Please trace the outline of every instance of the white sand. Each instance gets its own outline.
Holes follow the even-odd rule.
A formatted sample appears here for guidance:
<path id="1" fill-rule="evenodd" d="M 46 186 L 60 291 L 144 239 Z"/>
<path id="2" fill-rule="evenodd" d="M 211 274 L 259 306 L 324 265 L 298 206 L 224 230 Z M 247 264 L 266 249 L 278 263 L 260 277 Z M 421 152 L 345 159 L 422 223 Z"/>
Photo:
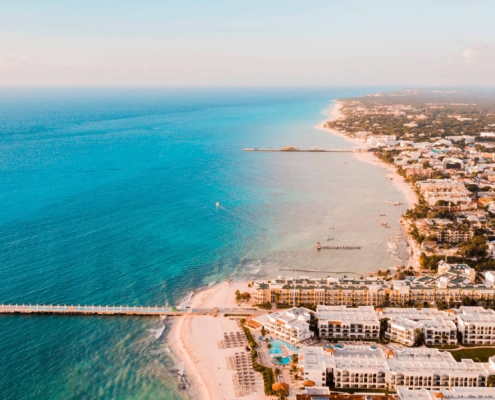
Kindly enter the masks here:
<path id="1" fill-rule="evenodd" d="M 232 377 L 235 371 L 227 369 L 227 362 L 226 357 L 243 350 L 243 348 L 219 349 L 218 343 L 223 337 L 223 332 L 234 332 L 239 330 L 236 322 L 220 315 L 218 317 L 208 316 L 189 316 L 179 317 L 174 322 L 169 337 L 172 350 L 185 365 L 186 375 L 192 382 L 193 388 L 199 399 L 206 400 L 236 399 Z M 244 303 L 239 307 L 235 301 L 235 290 L 252 292 L 247 286 L 247 282 L 225 282 L 198 293 L 193 297 L 190 304 L 192 308 L 226 307 L 235 308 L 250 307 Z M 242 397 L 250 400 L 267 399 L 263 391 L 263 382 L 261 374 L 255 372 L 257 392 Z"/>
<path id="2" fill-rule="evenodd" d="M 173 324 L 169 337 L 171 347 L 176 356 L 184 363 L 186 374 L 191 381 L 194 390 L 199 399 L 206 400 L 236 399 L 232 377 L 234 371 L 227 369 L 226 357 L 243 350 L 242 348 L 224 349 L 219 349 L 218 343 L 223 337 L 223 332 L 234 332 L 239 329 L 235 322 L 221 315 L 217 317 L 190 315 L 192 316 L 177 317 Z M 239 307 L 235 301 L 235 290 L 253 292 L 247 286 L 247 282 L 224 282 L 194 295 L 189 303 L 192 308 L 210 308 L 214 307 L 231 308 L 242 308 L 250 305 L 244 304 Z M 404 195 L 410 208 L 418 199 L 413 189 L 401 176 L 397 174 L 394 166 L 382 162 L 370 152 L 353 153 L 360 161 L 375 164 L 387 170 L 386 176 L 392 178 L 392 182 Z M 267 399 L 263 391 L 263 382 L 260 374 L 256 373 L 257 379 L 257 392 L 243 397 L 249 400 Z M 329 108 L 328 117 L 325 122 L 343 117 L 341 102 L 337 102 Z M 324 128 L 324 122 L 316 127 L 326 130 L 351 142 L 360 147 L 364 146 L 362 142 L 332 129 Z M 417 254 L 409 260 L 409 265 L 417 266 Z M 409 243 L 415 242 L 409 237 Z"/>
<path id="3" fill-rule="evenodd" d="M 375 157 L 373 153 L 369 152 L 357 152 L 352 154 L 354 154 L 358 160 L 380 166 L 387 171 L 386 176 L 391 178 L 393 184 L 402 192 L 405 197 L 406 203 L 409 209 L 418 202 L 418 198 L 412 186 L 407 182 L 396 171 L 396 167 L 390 164 L 388 164 Z M 338 101 L 330 107 L 327 114 L 329 118 L 317 126 L 317 128 L 325 130 L 335 135 L 343 138 L 363 148 L 363 142 L 355 138 L 351 138 L 344 133 L 336 130 L 324 127 L 326 122 L 346 117 L 342 114 L 343 103 Z M 408 241 L 414 250 L 413 256 L 409 260 L 408 266 L 413 266 L 413 268 L 419 268 L 419 257 L 420 251 L 414 240 L 407 232 L 409 227 L 407 224 L 403 224 L 408 237 Z"/>

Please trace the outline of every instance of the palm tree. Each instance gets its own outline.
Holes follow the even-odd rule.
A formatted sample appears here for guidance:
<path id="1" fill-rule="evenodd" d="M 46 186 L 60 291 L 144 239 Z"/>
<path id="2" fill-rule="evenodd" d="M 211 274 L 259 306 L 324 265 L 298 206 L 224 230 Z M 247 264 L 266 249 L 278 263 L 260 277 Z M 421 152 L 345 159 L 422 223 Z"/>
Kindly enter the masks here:
<path id="1" fill-rule="evenodd" d="M 274 370 L 274 373 L 277 378 L 282 374 L 282 372 L 280 368 L 276 367 Z"/>
<path id="2" fill-rule="evenodd" d="M 414 330 L 415 338 L 415 344 L 416 346 L 420 346 L 421 345 L 423 341 L 423 337 L 424 335 L 421 329 L 417 328 Z"/>
<path id="3" fill-rule="evenodd" d="M 291 357 L 291 361 L 293 364 L 297 364 L 298 362 L 298 354 L 293 354 Z"/>

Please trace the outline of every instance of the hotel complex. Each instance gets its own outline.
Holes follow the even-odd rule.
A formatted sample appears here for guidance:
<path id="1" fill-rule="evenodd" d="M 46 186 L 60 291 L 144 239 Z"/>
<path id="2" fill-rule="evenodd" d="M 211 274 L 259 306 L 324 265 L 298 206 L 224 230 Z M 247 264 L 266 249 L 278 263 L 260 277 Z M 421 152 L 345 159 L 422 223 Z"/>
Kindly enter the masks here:
<path id="1" fill-rule="evenodd" d="M 332 277 L 323 279 L 314 279 L 309 277 L 289 278 L 280 277 L 268 282 L 258 282 L 253 295 L 256 303 L 268 303 L 287 304 L 295 306 L 302 304 L 312 305 L 383 306 L 395 306 L 414 305 L 429 306 L 438 301 L 460 305 L 464 296 L 474 300 L 493 299 L 495 292 L 494 284 L 474 284 L 474 270 L 465 264 L 449 264 L 442 261 L 439 265 L 439 276 L 412 276 L 405 279 L 387 281 L 375 277 L 371 277 L 359 279 L 347 278 L 340 279 Z"/>
<path id="2" fill-rule="evenodd" d="M 489 376 L 495 374 L 495 357 L 491 358 L 488 363 L 475 362 L 469 359 L 457 362 L 449 352 L 445 352 L 430 348 L 404 348 L 397 350 L 382 350 L 374 347 L 353 345 L 349 346 L 336 345 L 330 348 L 324 349 L 320 347 L 304 347 L 301 351 L 299 363 L 304 372 L 304 379 L 312 382 L 316 386 L 328 386 L 335 389 L 362 389 L 395 390 L 402 388 L 409 389 L 419 389 L 423 388 L 434 390 L 455 387 L 485 387 Z"/>

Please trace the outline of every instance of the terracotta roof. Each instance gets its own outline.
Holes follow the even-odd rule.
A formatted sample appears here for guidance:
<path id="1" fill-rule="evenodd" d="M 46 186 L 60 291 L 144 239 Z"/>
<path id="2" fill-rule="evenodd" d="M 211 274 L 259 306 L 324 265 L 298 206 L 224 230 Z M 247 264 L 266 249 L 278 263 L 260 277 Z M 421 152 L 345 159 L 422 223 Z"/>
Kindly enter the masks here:
<path id="1" fill-rule="evenodd" d="M 388 348 L 385 352 L 385 355 L 389 356 L 393 356 L 395 355 L 393 351 L 389 349 Z"/>
<path id="2" fill-rule="evenodd" d="M 284 392 L 288 394 L 289 392 L 289 385 L 285 383 L 281 382 L 277 382 L 272 385 L 272 390 L 275 391 L 283 390 Z"/>
<path id="3" fill-rule="evenodd" d="M 444 398 L 444 395 L 440 392 L 434 392 L 433 394 L 435 398 L 442 399 Z"/>
<path id="4" fill-rule="evenodd" d="M 303 386 L 307 387 L 311 387 L 315 386 L 315 382 L 314 382 L 310 380 L 307 380 L 303 382 Z"/>
<path id="5" fill-rule="evenodd" d="M 252 319 L 249 319 L 246 323 L 251 326 L 256 328 L 264 326 L 262 324 Z"/>
<path id="6" fill-rule="evenodd" d="M 327 347 L 326 352 L 333 353 L 334 353 L 334 349 L 332 348 L 328 348 Z"/>

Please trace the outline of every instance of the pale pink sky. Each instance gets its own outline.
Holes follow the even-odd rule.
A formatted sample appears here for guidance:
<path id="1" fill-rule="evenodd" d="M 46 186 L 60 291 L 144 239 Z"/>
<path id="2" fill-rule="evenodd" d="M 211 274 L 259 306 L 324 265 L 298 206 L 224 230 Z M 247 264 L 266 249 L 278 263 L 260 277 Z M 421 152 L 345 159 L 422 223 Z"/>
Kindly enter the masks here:
<path id="1" fill-rule="evenodd" d="M 280 86 L 397 84 L 402 85 L 495 85 L 495 0 L 417 0 L 413 2 L 396 0 L 257 1 L 242 2 L 224 1 L 102 1 L 88 0 L 80 3 L 49 0 L 42 2 L 20 0 L 1 5 L 0 20 L 0 85 L 205 85 L 209 86 L 270 85 Z"/>

